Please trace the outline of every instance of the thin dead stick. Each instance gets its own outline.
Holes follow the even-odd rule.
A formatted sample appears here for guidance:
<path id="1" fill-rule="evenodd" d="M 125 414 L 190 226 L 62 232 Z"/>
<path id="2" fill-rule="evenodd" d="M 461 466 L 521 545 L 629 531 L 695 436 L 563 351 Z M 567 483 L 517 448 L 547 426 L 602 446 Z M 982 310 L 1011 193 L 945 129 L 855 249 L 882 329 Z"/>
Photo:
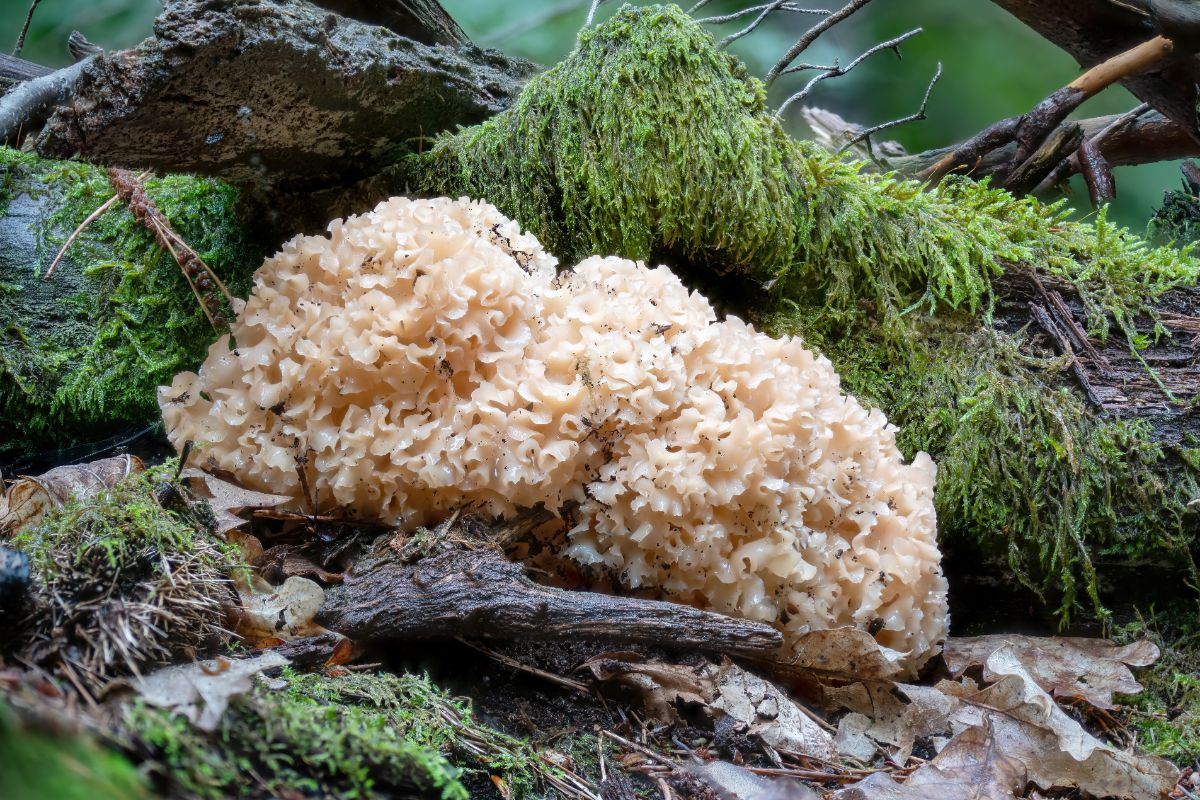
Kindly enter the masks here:
<path id="1" fill-rule="evenodd" d="M 68 250 L 82 232 L 117 202 L 118 198 L 115 194 L 97 208 L 75 228 L 61 247 L 41 280 L 49 281 Z"/>
<path id="2" fill-rule="evenodd" d="M 1131 125 L 1153 109 L 1148 103 L 1143 103 L 1129 111 L 1113 118 L 1106 125 L 1093 135 L 1086 139 L 1079 154 L 1063 160 L 1033 191 L 1038 192 L 1046 190 L 1065 179 L 1069 175 L 1080 170 L 1084 165 L 1079 157 L 1085 148 L 1093 149 L 1102 156 L 1104 146 L 1115 133 Z"/>
<path id="3" fill-rule="evenodd" d="M 764 78 L 764 83 L 769 88 L 782 72 L 823 33 L 868 5 L 873 0 L 852 0 L 846 6 L 832 13 L 807 31 L 800 38 L 771 69 Z"/>
<path id="4" fill-rule="evenodd" d="M 609 730 L 600 730 L 601 736 L 607 736 L 620 744 L 641 754 L 657 762 L 674 770 L 678 767 L 677 763 L 639 744 L 629 740 Z"/>
<path id="5" fill-rule="evenodd" d="M 89 58 L 69 66 L 24 82 L 0 98 L 0 143 L 18 143 L 22 132 L 44 120 L 53 106 L 70 95 L 87 65 L 93 60 Z"/>
<path id="6" fill-rule="evenodd" d="M 460 637 L 457 641 L 512 669 L 526 673 L 584 694 L 591 694 L 587 686 L 580 682 L 521 663 L 521 662 Z"/>
<path id="7" fill-rule="evenodd" d="M 727 14 L 702 18 L 695 20 L 700 24 L 710 24 L 714 25 L 727 23 L 760 12 L 772 4 L 767 4 L 752 6 Z M 831 11 L 823 9 L 813 9 L 800 7 L 791 2 L 786 2 L 777 10 L 793 13 L 827 16 Z"/>
<path id="8" fill-rule="evenodd" d="M 17 38 L 12 54 L 14 57 L 19 56 L 24 45 L 26 37 L 36 10 L 42 0 L 32 0 L 24 21 Z"/>
<path id="9" fill-rule="evenodd" d="M 866 128 L 856 134 L 842 145 L 838 152 L 842 152 L 861 141 L 866 140 L 868 145 L 868 152 L 871 152 L 870 136 L 898 126 L 912 122 L 925 120 L 928 104 L 933 90 L 943 74 L 942 64 L 939 62 L 933 76 L 928 84 L 921 103 L 917 111 L 905 117 Z"/>
<path id="10" fill-rule="evenodd" d="M 741 30 L 723 38 L 718 44 L 718 48 L 724 48 L 731 44 L 735 41 L 751 33 L 759 27 L 770 14 L 785 5 L 786 0 L 777 0 L 764 6 L 759 14 L 751 23 Z"/>
<path id="11" fill-rule="evenodd" d="M 800 91 L 787 98 L 776 111 L 775 118 L 779 119 L 788 107 L 795 102 L 805 98 L 821 82 L 828 79 L 844 76 L 872 56 L 881 52 L 891 50 L 900 58 L 899 45 L 922 32 L 923 28 L 916 28 L 897 37 L 875 45 L 843 67 L 836 63 L 832 66 L 823 68 L 805 64 L 790 68 L 782 74 L 788 74 L 806 69 L 824 69 L 825 71 L 811 79 Z"/>

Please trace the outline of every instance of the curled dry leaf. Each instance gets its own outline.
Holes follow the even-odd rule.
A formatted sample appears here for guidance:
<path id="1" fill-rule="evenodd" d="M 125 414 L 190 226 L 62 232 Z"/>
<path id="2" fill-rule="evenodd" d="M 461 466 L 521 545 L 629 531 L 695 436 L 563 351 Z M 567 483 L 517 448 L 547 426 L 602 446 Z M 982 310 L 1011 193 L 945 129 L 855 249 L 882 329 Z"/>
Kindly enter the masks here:
<path id="1" fill-rule="evenodd" d="M 716 693 L 711 702 L 711 706 L 747 726 L 749 734 L 756 736 L 774 749 L 829 760 L 837 759 L 837 751 L 832 736 L 809 717 L 779 688 L 727 660 L 721 666 L 716 677 Z"/>
<path id="2" fill-rule="evenodd" d="M 273 508 L 291 501 L 290 497 L 260 492 L 248 489 L 216 475 L 193 468 L 183 470 L 182 475 L 186 480 L 190 491 L 196 496 L 207 500 L 213 511 L 217 521 L 217 533 L 222 534 L 246 524 L 247 520 L 237 515 L 246 511 Z"/>
<path id="3" fill-rule="evenodd" d="M 1081 698 L 1099 709 L 1114 709 L 1112 698 L 1113 693 L 1136 694 L 1143 688 L 1134 678 L 1127 665 L 1141 667 L 1151 665 L 1160 653 L 1154 644 L 1145 640 L 1119 647 L 1109 640 L 1090 638 L 1036 637 L 1021 635 L 993 635 L 977 637 L 953 638 L 945 644 L 944 655 L 947 665 L 955 677 L 976 666 L 984 666 L 989 656 L 1002 647 L 1009 647 L 1039 686 L 1057 698 Z M 983 679 L 990 682 L 998 677 L 984 668 Z"/>
<path id="4" fill-rule="evenodd" d="M 258 559 L 250 563 L 258 568 L 259 572 L 269 581 L 282 581 L 289 577 L 296 576 L 304 577 L 327 584 L 340 584 L 344 578 L 341 573 L 330 572 L 322 568 L 303 553 L 301 547 L 294 545 L 277 545 L 262 553 Z"/>
<path id="5" fill-rule="evenodd" d="M 289 661 L 280 654 L 268 651 L 254 658 L 237 660 L 220 657 L 216 659 L 168 667 L 128 682 L 146 704 L 172 710 L 185 716 L 201 730 L 211 732 L 215 730 L 231 699 L 250 690 L 255 675 L 263 670 L 286 665 Z"/>
<path id="6" fill-rule="evenodd" d="M 1043 789 L 1076 787 L 1097 796 L 1145 799 L 1164 797 L 1175 785 L 1180 771 L 1167 761 L 1113 748 L 1088 733 L 1056 704 L 1051 696 L 1041 688 L 1023 664 L 1015 647 L 1007 644 L 989 655 L 984 668 L 997 678 L 995 683 L 981 690 L 968 680 L 961 682 L 943 681 L 936 687 L 948 696 L 959 700 L 950 720 L 955 733 L 991 724 L 999 751 L 1025 765 L 1031 780 Z"/>
<path id="7" fill-rule="evenodd" d="M 257 578 L 239 581 L 238 591 L 242 607 L 234 613 L 236 634 L 251 642 L 279 639 L 287 641 L 324 634 L 326 630 L 312 621 L 324 601 L 324 591 L 318 584 L 304 577 L 290 577 L 278 589 Z"/>
<path id="8" fill-rule="evenodd" d="M 738 723 L 745 733 L 756 737 L 773 749 L 829 760 L 836 758 L 837 752 L 832 736 L 817 724 L 779 688 L 727 660 L 719 666 L 709 663 L 697 667 L 636 660 L 627 654 L 606 654 L 589 660 L 582 666 L 601 682 L 635 693 L 654 718 L 662 722 L 676 722 L 680 705 L 703 707 L 710 717 L 727 717 Z"/>
<path id="9" fill-rule="evenodd" d="M 828 705 L 852 711 L 840 720 L 836 740 L 839 752 L 867 763 L 874 757 L 878 745 L 882 745 L 888 758 L 895 763 L 906 763 L 917 740 L 924 738 L 947 740 L 951 734 L 949 718 L 958 703 L 935 688 L 886 682 L 861 682 L 845 686 L 825 689 L 824 700 Z"/>
<path id="10" fill-rule="evenodd" d="M 579 667 L 579 671 L 588 671 L 598 681 L 620 692 L 632 694 L 640 700 L 652 718 L 665 723 L 677 720 L 679 704 L 707 706 L 712 696 L 717 667 L 709 662 L 695 668 L 683 665 L 644 660 L 638 654 L 620 652 L 602 654 L 592 658 Z"/>
<path id="11" fill-rule="evenodd" d="M 901 782 L 882 772 L 874 773 L 863 780 L 836 793 L 832 800 L 1010 800 L 1022 796 L 1027 780 L 1025 766 L 1003 753 L 989 729 L 984 727 L 971 727 L 959 734 L 929 763 L 920 767 Z"/>
<path id="12" fill-rule="evenodd" d="M 144 470 L 144 463 L 135 456 L 126 455 L 97 460 L 91 463 L 58 467 L 38 476 L 21 476 L 4 492 L 0 489 L 0 535 L 10 535 L 25 527 L 37 524 L 49 512 L 62 506 L 69 500 L 90 497 L 110 488 L 125 477 Z"/>
<path id="13" fill-rule="evenodd" d="M 843 678 L 866 680 L 883 680 L 895 678 L 903 671 L 902 666 L 908 654 L 884 647 L 865 631 L 857 628 L 844 627 L 825 630 L 812 631 L 802 635 L 796 641 L 793 657 L 784 668 L 787 672 L 804 673 Z"/>

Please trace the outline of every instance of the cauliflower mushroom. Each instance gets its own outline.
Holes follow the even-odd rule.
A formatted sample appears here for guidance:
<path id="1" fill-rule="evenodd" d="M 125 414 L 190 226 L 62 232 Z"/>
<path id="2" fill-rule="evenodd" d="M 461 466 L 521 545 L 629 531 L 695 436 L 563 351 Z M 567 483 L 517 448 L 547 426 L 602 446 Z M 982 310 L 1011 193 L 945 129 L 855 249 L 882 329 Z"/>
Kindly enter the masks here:
<path id="1" fill-rule="evenodd" d="M 296 236 L 262 266 L 230 335 L 214 344 L 198 373 L 182 373 L 159 393 L 168 435 L 177 448 L 193 439 L 210 465 L 230 472 L 255 489 L 293 496 L 297 510 L 306 507 L 295 461 L 306 453 L 319 510 L 358 514 L 409 529 L 435 522 L 453 508 L 468 505 L 501 517 L 540 503 L 563 519 L 553 546 L 557 557 L 610 574 L 629 589 L 651 589 L 672 600 L 777 625 L 788 635 L 848 625 L 865 628 L 913 668 L 934 653 L 947 632 L 946 583 L 941 572 L 933 504 L 934 463 L 922 452 L 906 465 L 884 415 L 843 394 L 831 363 L 795 338 L 772 339 L 734 316 L 719 321 L 707 299 L 688 290 L 670 270 L 616 258 L 591 257 L 561 275 L 538 242 L 488 204 L 468 200 L 391 198 L 368 213 L 331 223 L 328 236 Z"/>

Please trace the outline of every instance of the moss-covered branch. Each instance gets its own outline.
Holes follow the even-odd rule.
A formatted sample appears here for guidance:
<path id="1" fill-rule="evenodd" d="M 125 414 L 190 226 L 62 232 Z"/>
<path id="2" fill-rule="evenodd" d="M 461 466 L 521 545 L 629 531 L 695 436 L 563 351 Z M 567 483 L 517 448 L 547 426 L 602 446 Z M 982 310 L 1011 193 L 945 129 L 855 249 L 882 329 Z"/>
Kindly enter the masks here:
<path id="1" fill-rule="evenodd" d="M 939 463 L 938 508 L 946 539 L 971 538 L 1002 552 L 1031 587 L 1053 589 L 1067 613 L 1083 584 L 1099 605 L 1092 561 L 1098 554 L 1191 556 L 1200 510 L 1186 504 L 1200 493 L 1200 430 L 1193 383 L 1184 376 L 1169 386 L 1144 358 L 1153 342 L 1196 351 L 1176 320 L 1200 316 L 1195 289 L 1200 265 L 1188 252 L 1153 248 L 1099 216 L 1093 224 L 1071 222 L 1058 204 L 1049 206 L 966 181 L 949 181 L 932 191 L 889 175 L 871 175 L 785 133 L 766 111 L 764 87 L 676 6 L 621 10 L 610 22 L 582 34 L 576 50 L 563 63 L 530 81 L 512 110 L 436 142 L 430 152 L 409 160 L 410 180 L 426 193 L 487 198 L 527 227 L 568 264 L 594 252 L 670 263 L 776 332 L 799 334 L 835 361 L 848 390 L 881 406 L 900 427 L 908 453 L 925 448 Z M 1007 276 L 1018 268 L 1070 287 L 1076 322 L 1092 346 L 1116 348 L 1143 366 L 1170 426 L 1129 410 L 1091 406 L 1066 354 L 1035 327 L 1003 315 Z M 1158 313 L 1170 297 L 1174 316 Z"/>

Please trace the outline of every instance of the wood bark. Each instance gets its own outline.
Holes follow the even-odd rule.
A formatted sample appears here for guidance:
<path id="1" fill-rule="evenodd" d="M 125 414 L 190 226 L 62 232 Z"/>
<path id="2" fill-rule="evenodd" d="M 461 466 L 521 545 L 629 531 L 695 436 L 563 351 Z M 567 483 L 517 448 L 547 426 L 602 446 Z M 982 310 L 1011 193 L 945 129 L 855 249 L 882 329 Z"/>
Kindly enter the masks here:
<path id="1" fill-rule="evenodd" d="M 54 112 L 36 142 L 39 153 L 57 157 L 76 156 L 108 165 L 219 176 L 248 189 L 263 206 L 272 207 L 278 197 L 347 187 L 382 170 L 421 148 L 440 131 L 478 122 L 507 107 L 535 68 L 531 63 L 474 47 L 433 0 L 377 4 L 351 0 L 243 0 L 227 3 L 175 0 L 155 22 L 154 36 L 132 50 L 97 56 L 83 71 L 71 98 Z M 325 208 L 311 212 L 322 226 L 328 218 Z"/>
<path id="2" fill-rule="evenodd" d="M 1171 38 L 1188 39 L 1187 29 L 1166 6 L 1180 5 L 1159 0 L 1126 0 L 1120 3 L 1109 0 L 992 0 L 999 6 L 1012 14 L 1039 34 L 1067 52 L 1083 67 L 1092 67 L 1161 34 Z M 1142 101 L 1148 103 L 1181 128 L 1192 139 L 1200 142 L 1196 111 L 1196 85 L 1200 78 L 1200 56 L 1184 55 L 1165 64 L 1160 68 L 1123 79 L 1120 83 Z M 1168 13 L 1155 15 L 1156 8 Z"/>
<path id="3" fill-rule="evenodd" d="M 1121 331 L 1114 329 L 1104 342 L 1086 334 L 1087 316 L 1076 285 L 1027 265 L 1009 264 L 995 286 L 998 298 L 994 327 L 1010 333 L 1025 328 L 1034 333 L 1046 348 L 1071 357 L 1071 375 L 1093 406 L 1105 414 L 1125 418 L 1140 418 L 1150 421 L 1153 439 L 1167 445 L 1186 444 L 1189 437 L 1200 437 L 1200 418 L 1193 400 L 1200 396 L 1200 287 L 1181 288 L 1166 293 L 1155 307 L 1165 334 L 1155 337 L 1152 319 L 1138 320 L 1137 329 L 1152 342 L 1135 356 Z"/>
<path id="4" fill-rule="evenodd" d="M 783 642 L 780 632 L 765 623 L 742 620 L 677 604 L 541 586 L 527 578 L 522 567 L 489 548 L 474 550 L 454 548 L 406 564 L 388 547 L 382 545 L 348 571 L 341 586 L 330 588 L 316 621 L 323 626 L 358 641 L 466 638 L 537 640 L 592 638 L 767 657 L 777 652 Z"/>

